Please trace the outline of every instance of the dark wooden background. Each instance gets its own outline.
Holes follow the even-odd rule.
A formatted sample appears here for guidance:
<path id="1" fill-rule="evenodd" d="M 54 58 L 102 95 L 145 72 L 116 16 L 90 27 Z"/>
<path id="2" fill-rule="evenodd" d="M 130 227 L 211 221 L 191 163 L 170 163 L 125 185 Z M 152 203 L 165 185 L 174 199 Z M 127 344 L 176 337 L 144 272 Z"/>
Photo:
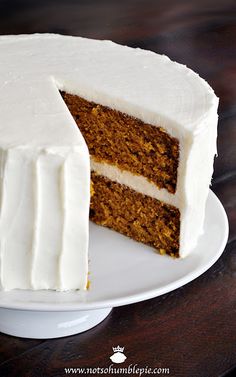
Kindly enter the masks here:
<path id="1" fill-rule="evenodd" d="M 212 85 L 220 99 L 218 148 L 219 156 L 216 160 L 212 189 L 218 196 L 226 209 L 230 223 L 230 234 L 228 244 L 224 253 L 217 263 L 207 272 L 191 283 L 175 291 L 152 300 L 114 309 L 111 315 L 102 323 L 95 328 L 82 334 L 54 340 L 33 340 L 16 338 L 0 334 L 0 376 L 22 377 L 43 376 L 65 376 L 64 367 L 85 367 L 108 366 L 112 346 L 123 345 L 130 364 L 154 367 L 170 367 L 170 376 L 197 377 L 218 377 L 233 374 L 232 370 L 236 365 L 236 188 L 236 0 L 146 0 L 141 1 L 77 0 L 47 0 L 24 1 L 0 1 L 0 34 L 9 34 L 43 32 L 54 32 L 103 39 L 111 39 L 119 43 L 163 53 L 195 70 Z"/>

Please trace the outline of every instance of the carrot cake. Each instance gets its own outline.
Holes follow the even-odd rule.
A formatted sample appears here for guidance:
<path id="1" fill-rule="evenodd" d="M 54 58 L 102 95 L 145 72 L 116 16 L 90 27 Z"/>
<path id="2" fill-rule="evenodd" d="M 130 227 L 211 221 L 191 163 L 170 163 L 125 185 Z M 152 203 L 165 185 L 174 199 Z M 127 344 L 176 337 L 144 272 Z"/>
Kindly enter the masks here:
<path id="1" fill-rule="evenodd" d="M 0 244 L 0 279 L 2 289 L 85 289 L 87 285 L 89 212 L 91 220 L 153 247 L 159 253 L 177 257 L 184 257 L 192 251 L 203 229 L 205 206 L 213 169 L 213 161 L 216 150 L 218 99 L 209 85 L 195 73 L 185 66 L 172 61 L 166 56 L 105 41 L 51 34 L 34 34 L 0 37 L 0 151 L 1 171 Z"/>

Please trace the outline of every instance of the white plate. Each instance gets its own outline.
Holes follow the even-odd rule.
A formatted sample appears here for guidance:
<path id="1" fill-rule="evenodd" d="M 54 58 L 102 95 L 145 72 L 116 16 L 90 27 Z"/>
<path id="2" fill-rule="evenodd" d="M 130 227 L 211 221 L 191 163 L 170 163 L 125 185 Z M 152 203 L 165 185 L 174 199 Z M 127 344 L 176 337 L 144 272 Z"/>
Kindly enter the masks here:
<path id="1" fill-rule="evenodd" d="M 206 209 L 206 214 L 203 234 L 200 238 L 196 248 L 188 257 L 182 260 L 156 254 L 151 248 L 105 228 L 90 224 L 90 274 L 91 288 L 86 292 L 25 291 L 0 292 L 0 308 L 6 308 L 0 310 L 0 330 L 8 333 L 15 333 L 9 330 L 4 331 L 7 318 L 10 318 L 10 311 L 5 309 L 15 309 L 25 311 L 30 310 L 37 314 L 37 321 L 41 320 L 38 311 L 51 312 L 60 312 L 59 316 L 64 316 L 61 312 L 65 311 L 68 317 L 70 311 L 77 311 L 77 314 L 88 313 L 98 314 L 100 319 L 97 323 L 101 321 L 100 317 L 106 317 L 112 307 L 133 303 L 155 297 L 171 291 L 191 281 L 199 276 L 215 263 L 222 253 L 228 238 L 228 221 L 223 207 L 213 192 L 209 191 Z M 52 334 L 52 336 L 41 336 L 45 337 L 64 336 L 62 335 Z M 12 320 L 13 322 L 17 311 L 14 310 Z M 104 308 L 107 310 L 92 310 Z M 72 333 L 79 332 L 78 329 Z M 46 318 L 50 318 L 48 313 Z"/>

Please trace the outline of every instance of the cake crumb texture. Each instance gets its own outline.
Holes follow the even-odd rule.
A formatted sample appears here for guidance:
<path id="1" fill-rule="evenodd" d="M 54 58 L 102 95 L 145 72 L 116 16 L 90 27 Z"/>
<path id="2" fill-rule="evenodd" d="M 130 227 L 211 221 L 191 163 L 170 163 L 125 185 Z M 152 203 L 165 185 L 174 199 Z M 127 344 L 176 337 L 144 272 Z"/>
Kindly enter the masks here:
<path id="1" fill-rule="evenodd" d="M 134 174 L 142 175 L 155 184 L 160 188 L 165 188 L 171 193 L 175 193 L 176 189 L 178 163 L 179 157 L 179 144 L 177 139 L 170 136 L 162 128 L 146 124 L 140 120 L 107 107 L 90 102 L 78 96 L 69 94 L 65 92 L 60 92 L 65 102 L 76 122 L 88 146 L 90 154 L 98 162 L 105 162 L 116 166 L 123 170 L 129 171 Z"/>
<path id="2" fill-rule="evenodd" d="M 180 213 L 178 209 L 173 206 L 168 205 L 158 200 L 137 192 L 128 187 L 115 182 L 92 171 L 91 176 L 93 184 L 94 194 L 91 199 L 90 210 L 90 219 L 96 223 L 113 229 L 136 240 L 152 246 L 161 254 L 168 254 L 174 257 L 179 257 L 179 243 L 180 221 Z"/>

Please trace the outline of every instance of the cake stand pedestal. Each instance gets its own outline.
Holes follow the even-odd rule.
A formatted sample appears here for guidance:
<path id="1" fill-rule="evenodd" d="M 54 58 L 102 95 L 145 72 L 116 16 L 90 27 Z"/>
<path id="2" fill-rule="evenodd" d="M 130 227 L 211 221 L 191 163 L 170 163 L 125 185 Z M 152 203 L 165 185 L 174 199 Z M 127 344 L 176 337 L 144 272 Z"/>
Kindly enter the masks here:
<path id="1" fill-rule="evenodd" d="M 111 312 L 112 308 L 105 308 L 101 309 L 88 310 L 74 311 L 64 311 L 60 312 L 56 311 L 38 311 L 24 310 L 4 309 L 0 309 L 0 332 L 19 337 L 40 339 L 55 338 L 67 336 L 83 332 L 92 328 L 104 320 Z"/>

